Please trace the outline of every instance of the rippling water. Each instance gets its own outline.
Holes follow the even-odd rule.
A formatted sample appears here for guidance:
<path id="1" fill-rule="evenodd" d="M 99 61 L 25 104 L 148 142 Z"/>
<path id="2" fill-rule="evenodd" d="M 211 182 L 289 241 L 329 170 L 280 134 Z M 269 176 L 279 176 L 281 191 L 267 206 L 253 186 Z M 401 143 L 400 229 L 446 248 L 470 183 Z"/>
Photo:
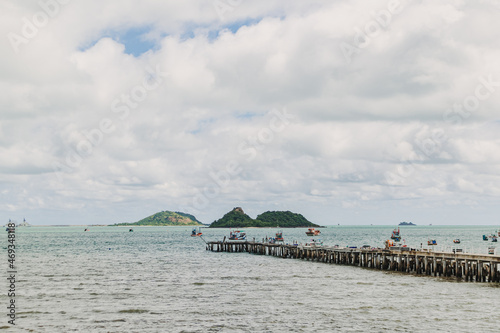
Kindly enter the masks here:
<path id="1" fill-rule="evenodd" d="M 191 227 L 135 227 L 132 233 L 127 228 L 93 227 L 86 233 L 83 227 L 33 227 L 17 229 L 18 265 L 16 328 L 8 327 L 6 315 L 0 325 L 5 331 L 34 332 L 347 332 L 500 332 L 497 316 L 500 305 L 500 288 L 490 284 L 467 283 L 345 266 L 253 255 L 245 253 L 213 253 L 206 251 L 202 239 L 189 237 Z M 427 227 L 401 227 L 406 244 L 418 247 L 429 238 L 435 238 L 441 246 L 451 247 L 453 238 L 462 238 L 461 247 L 484 253 L 490 243 L 481 241 L 482 235 L 494 232 L 494 227 Z M 392 227 L 371 226 L 357 227 L 333 226 L 322 230 L 321 239 L 328 245 L 364 245 L 381 246 L 391 233 Z M 303 229 L 283 229 L 285 241 L 309 241 Z M 228 235 L 228 229 L 202 229 L 207 240 L 219 240 Z M 274 235 L 277 229 L 246 229 L 248 237 L 259 239 Z M 0 297 L 5 305 L 9 302 L 5 291 Z M 8 286 L 4 280 L 2 287 L 6 291 Z"/>

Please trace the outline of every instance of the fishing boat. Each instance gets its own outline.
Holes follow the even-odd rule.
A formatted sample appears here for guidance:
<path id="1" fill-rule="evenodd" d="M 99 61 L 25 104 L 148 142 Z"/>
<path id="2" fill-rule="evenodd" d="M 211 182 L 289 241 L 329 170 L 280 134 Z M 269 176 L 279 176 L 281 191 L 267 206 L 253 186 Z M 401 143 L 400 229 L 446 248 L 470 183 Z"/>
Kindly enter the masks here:
<path id="1" fill-rule="evenodd" d="M 430 240 L 429 239 L 427 243 L 430 247 L 431 246 L 437 245 L 437 241 L 434 239 Z"/>
<path id="2" fill-rule="evenodd" d="M 393 230 L 392 232 L 391 239 L 393 239 L 397 241 L 399 241 L 401 236 L 400 235 L 400 231 L 399 226 L 398 228 Z"/>
<path id="3" fill-rule="evenodd" d="M 198 237 L 202 235 L 202 233 L 200 229 L 199 228 L 197 232 L 197 230 L 195 227 L 192 231 L 191 237 Z"/>
<path id="4" fill-rule="evenodd" d="M 313 228 L 309 228 L 307 232 L 306 230 L 306 235 L 309 236 L 317 236 L 321 233 L 320 230 L 316 230 Z"/>
<path id="5" fill-rule="evenodd" d="M 246 238 L 246 233 L 242 231 L 238 230 L 234 231 L 230 231 L 229 241 L 230 240 L 245 240 Z"/>
<path id="6" fill-rule="evenodd" d="M 458 244 L 462 243 L 461 242 L 460 239 L 455 239 L 454 238 L 453 243 Z"/>
<path id="7" fill-rule="evenodd" d="M 396 250 L 404 250 L 408 248 L 409 247 L 405 244 L 397 243 L 396 244 L 394 240 L 389 239 L 385 241 L 385 249 Z M 360 248 L 364 249 L 368 249 L 370 248 L 369 245 L 364 245 L 364 246 Z"/>
<path id="8" fill-rule="evenodd" d="M 277 232 L 276 237 L 270 238 L 267 240 L 270 244 L 283 243 L 283 239 L 282 237 L 278 237 L 279 233 L 278 234 Z"/>
<path id="9" fill-rule="evenodd" d="M 315 247 L 318 246 L 323 246 L 323 241 L 322 241 L 319 239 L 311 239 L 311 243 L 306 243 L 305 246 L 311 246 Z"/>
<path id="10" fill-rule="evenodd" d="M 276 233 L 275 241 L 278 242 L 283 242 L 284 240 L 283 236 L 282 235 L 282 231 L 280 231 Z"/>
<path id="11" fill-rule="evenodd" d="M 17 225 L 17 227 L 31 227 L 31 225 L 24 219 L 23 218 L 23 222 Z"/>

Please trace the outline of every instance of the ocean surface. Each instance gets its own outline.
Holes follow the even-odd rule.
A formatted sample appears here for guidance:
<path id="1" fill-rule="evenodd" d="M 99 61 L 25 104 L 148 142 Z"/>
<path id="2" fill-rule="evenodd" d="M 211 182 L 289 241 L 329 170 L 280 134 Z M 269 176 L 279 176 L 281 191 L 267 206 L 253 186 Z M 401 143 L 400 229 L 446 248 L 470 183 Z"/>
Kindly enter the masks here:
<path id="1" fill-rule="evenodd" d="M 90 227 L 86 233 L 83 227 L 20 227 L 16 229 L 17 256 L 16 307 L 17 315 L 15 328 L 7 323 L 7 279 L 2 279 L 0 296 L 4 313 L 0 329 L 9 332 L 309 332 L 499 332 L 500 287 L 487 283 L 470 283 L 345 266 L 253 255 L 246 253 L 213 253 L 205 250 L 203 239 L 190 237 L 191 227 L 135 227 L 133 232 L 123 227 Z M 404 239 L 410 247 L 425 247 L 428 239 L 436 239 L 439 247 L 453 248 L 453 238 L 460 238 L 463 242 L 456 247 L 483 254 L 492 243 L 483 241 L 481 235 L 495 233 L 495 226 L 417 226 L 400 228 Z M 390 235 L 394 226 L 331 226 L 320 230 L 325 245 L 358 246 L 368 244 L 381 248 Z M 308 242 L 311 238 L 305 235 L 305 229 L 282 229 L 286 242 Z M 220 240 L 229 234 L 229 229 L 201 229 L 206 240 Z M 274 236 L 277 229 L 245 229 L 250 239 Z M 3 241 L 4 275 L 7 275 L 6 232 Z"/>

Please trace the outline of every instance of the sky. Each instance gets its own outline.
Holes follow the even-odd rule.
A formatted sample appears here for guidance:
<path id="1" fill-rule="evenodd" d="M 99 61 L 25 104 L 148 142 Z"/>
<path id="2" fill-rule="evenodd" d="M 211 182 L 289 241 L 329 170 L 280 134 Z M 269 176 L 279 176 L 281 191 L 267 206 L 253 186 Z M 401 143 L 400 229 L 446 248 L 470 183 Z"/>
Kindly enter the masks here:
<path id="1" fill-rule="evenodd" d="M 180 211 L 193 214 L 201 221 L 209 224 L 237 206 L 253 217 L 267 210 L 288 210 L 302 214 L 312 222 L 324 225 L 396 224 L 408 220 L 420 225 L 499 225 L 498 204 L 500 197 L 500 44 L 499 2 L 494 0 L 470 1 L 362 1 L 236 0 L 190 1 L 72 0 L 0 1 L 0 216 L 2 221 L 26 219 L 32 225 L 103 224 L 133 222 L 163 210 Z"/>

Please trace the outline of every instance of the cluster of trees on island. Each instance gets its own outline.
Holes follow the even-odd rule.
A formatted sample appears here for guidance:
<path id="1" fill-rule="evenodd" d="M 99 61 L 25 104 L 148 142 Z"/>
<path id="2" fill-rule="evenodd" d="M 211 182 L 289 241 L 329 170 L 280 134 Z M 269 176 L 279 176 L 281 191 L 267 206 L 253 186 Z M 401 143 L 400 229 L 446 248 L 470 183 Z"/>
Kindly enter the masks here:
<path id="1" fill-rule="evenodd" d="M 238 228 L 261 227 L 320 227 L 320 226 L 309 221 L 302 215 L 288 211 L 268 211 L 259 215 L 254 219 L 247 215 L 240 207 L 236 207 L 231 211 L 226 214 L 220 219 L 213 222 L 210 226 L 210 228 L 224 228 L 229 227 Z"/>
<path id="2" fill-rule="evenodd" d="M 166 211 L 162 211 L 150 216 L 143 219 L 137 222 L 131 223 L 123 223 L 115 224 L 115 226 L 168 226 L 203 225 L 201 222 L 196 219 L 193 215 L 185 213 L 179 212 Z"/>
<path id="3" fill-rule="evenodd" d="M 321 227 L 309 221 L 303 215 L 287 211 L 268 211 L 258 215 L 255 220 L 243 212 L 243 208 L 236 207 L 219 219 L 210 224 L 209 228 L 228 228 L 271 227 Z M 162 211 L 133 223 L 123 223 L 115 224 L 115 226 L 185 226 L 191 225 L 195 226 L 204 225 L 192 215 L 180 212 Z"/>

